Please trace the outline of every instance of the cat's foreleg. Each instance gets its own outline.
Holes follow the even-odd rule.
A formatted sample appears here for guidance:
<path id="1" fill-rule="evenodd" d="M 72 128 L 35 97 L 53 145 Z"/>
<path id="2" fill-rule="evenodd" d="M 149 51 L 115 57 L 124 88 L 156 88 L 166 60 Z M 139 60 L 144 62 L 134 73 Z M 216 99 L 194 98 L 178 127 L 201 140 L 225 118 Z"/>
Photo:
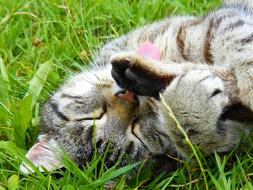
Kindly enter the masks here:
<path id="1" fill-rule="evenodd" d="M 192 150 L 189 145 L 189 144 L 184 141 L 184 137 L 174 119 L 168 113 L 169 111 L 166 106 L 170 107 L 177 120 L 192 143 L 197 145 L 206 155 L 215 152 L 225 152 L 235 146 L 239 142 L 244 131 L 241 125 L 237 122 L 233 122 L 226 118 L 226 111 L 231 102 L 225 89 L 224 82 L 213 72 L 205 70 L 194 70 L 186 73 L 186 74 L 176 77 L 164 91 L 162 95 L 165 100 L 161 107 L 165 116 L 167 134 L 169 135 L 178 151 L 185 159 L 191 155 L 192 155 Z"/>
<path id="2" fill-rule="evenodd" d="M 111 61 L 112 65 L 112 76 L 117 83 L 121 87 L 145 96 L 149 96 L 157 98 L 159 97 L 159 93 L 164 91 L 168 85 L 172 82 L 173 79 L 180 75 L 186 74 L 188 72 L 192 70 L 210 70 L 210 66 L 204 64 L 198 63 L 185 62 L 181 63 L 175 63 L 169 60 L 163 61 L 158 61 L 133 54 L 129 53 L 125 53 L 123 54 L 118 54 L 112 57 Z"/>
<path id="3" fill-rule="evenodd" d="M 238 95 L 239 99 L 243 105 L 247 106 L 247 107 L 253 111 L 253 59 L 252 52 L 247 52 L 249 53 L 241 53 L 237 55 L 235 54 L 233 58 L 232 56 L 231 62 L 231 66 L 232 66 L 236 81 L 237 81 Z"/>

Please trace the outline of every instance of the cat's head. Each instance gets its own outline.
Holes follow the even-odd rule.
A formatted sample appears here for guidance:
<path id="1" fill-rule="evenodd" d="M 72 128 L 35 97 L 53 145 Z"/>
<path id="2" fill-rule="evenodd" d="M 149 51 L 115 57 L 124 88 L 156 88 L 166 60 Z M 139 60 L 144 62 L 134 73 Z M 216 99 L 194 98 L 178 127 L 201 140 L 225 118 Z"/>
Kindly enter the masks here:
<path id="1" fill-rule="evenodd" d="M 175 143 L 169 128 L 174 125 L 172 120 L 168 116 L 163 104 L 158 100 L 148 97 L 138 96 L 119 88 L 111 76 L 111 65 L 92 68 L 90 71 L 85 71 L 73 77 L 59 89 L 53 95 L 42 108 L 41 121 L 41 134 L 38 141 L 30 150 L 27 154 L 27 158 L 31 160 L 35 166 L 42 166 L 49 171 L 62 166 L 60 154 L 57 152 L 63 149 L 77 164 L 82 165 L 86 164 L 91 159 L 94 152 L 102 153 L 107 152 L 106 161 L 107 164 L 113 164 L 118 161 L 123 165 L 132 162 L 143 160 L 151 156 L 161 154 L 171 154 L 174 156 L 179 149 Z M 228 105 L 228 98 L 225 92 L 221 93 L 216 93 L 215 89 L 221 90 L 222 86 L 217 86 L 213 89 L 212 85 L 220 84 L 220 79 L 215 77 L 211 80 L 205 81 L 206 75 L 198 75 L 191 81 L 192 77 L 186 76 L 176 78 L 165 92 L 165 96 L 172 109 L 182 124 L 188 126 L 193 126 L 201 135 L 201 128 L 206 129 L 224 124 L 218 123 L 225 107 Z M 25 164 L 21 164 L 21 168 L 23 172 L 28 173 L 31 168 Z M 207 139 L 211 137 L 205 136 L 199 136 L 199 138 Z M 200 85 L 203 81 L 205 85 Z"/>
<path id="2" fill-rule="evenodd" d="M 119 88 L 111 76 L 111 66 L 97 67 L 74 76 L 55 92 L 51 98 L 46 102 L 42 109 L 41 118 L 41 133 L 37 143 L 33 146 L 27 154 L 27 158 L 31 160 L 35 166 L 42 166 L 49 170 L 62 166 L 59 161 L 60 157 L 56 155 L 56 149 L 63 149 L 78 165 L 83 165 L 90 160 L 94 151 L 102 153 L 108 150 L 106 160 L 106 164 L 112 164 L 120 160 L 122 164 L 126 164 L 132 161 L 137 161 L 146 159 L 155 154 L 161 154 L 165 152 L 175 152 L 170 140 L 167 135 L 164 129 L 164 119 L 160 110 L 158 102 L 152 98 L 137 96 Z M 23 164 L 21 167 L 24 172 L 29 173 L 26 169 L 27 165 Z M 55 162 L 54 157 L 58 159 Z"/>

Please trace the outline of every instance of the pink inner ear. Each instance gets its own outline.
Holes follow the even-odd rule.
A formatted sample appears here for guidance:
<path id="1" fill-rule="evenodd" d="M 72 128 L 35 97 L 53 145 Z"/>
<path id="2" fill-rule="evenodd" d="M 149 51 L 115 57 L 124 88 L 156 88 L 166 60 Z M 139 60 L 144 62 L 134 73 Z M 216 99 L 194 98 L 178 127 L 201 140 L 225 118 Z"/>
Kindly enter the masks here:
<path id="1" fill-rule="evenodd" d="M 157 60 L 161 59 L 160 58 L 160 49 L 155 45 L 148 41 L 143 43 L 142 43 L 136 51 L 137 54 L 145 57 L 151 58 Z"/>
<path id="2" fill-rule="evenodd" d="M 31 148 L 26 155 L 26 156 L 34 165 L 34 166 L 38 167 L 40 171 L 44 171 L 44 167 L 47 171 L 51 171 L 64 166 L 62 164 L 61 162 L 61 158 L 60 154 L 61 150 L 54 139 L 47 140 L 43 135 L 39 135 L 39 141 L 31 147 Z M 20 166 L 20 170 L 24 173 L 28 174 L 34 172 L 32 168 L 24 162 L 22 162 Z"/>
<path id="3" fill-rule="evenodd" d="M 34 161 L 38 160 L 43 152 L 44 150 L 43 151 L 44 147 L 44 143 L 46 145 L 47 142 L 43 141 L 36 143 L 30 150 L 26 156 L 29 160 Z"/>

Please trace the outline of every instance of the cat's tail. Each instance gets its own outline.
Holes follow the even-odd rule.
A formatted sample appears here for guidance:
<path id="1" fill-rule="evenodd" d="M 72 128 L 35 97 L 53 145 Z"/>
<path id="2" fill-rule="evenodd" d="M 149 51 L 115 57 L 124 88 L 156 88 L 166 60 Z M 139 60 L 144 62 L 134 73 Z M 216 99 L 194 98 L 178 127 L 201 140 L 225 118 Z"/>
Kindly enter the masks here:
<path id="1" fill-rule="evenodd" d="M 245 6 L 250 9 L 253 10 L 253 0 L 222 0 L 222 4 L 225 5 L 241 5 Z"/>

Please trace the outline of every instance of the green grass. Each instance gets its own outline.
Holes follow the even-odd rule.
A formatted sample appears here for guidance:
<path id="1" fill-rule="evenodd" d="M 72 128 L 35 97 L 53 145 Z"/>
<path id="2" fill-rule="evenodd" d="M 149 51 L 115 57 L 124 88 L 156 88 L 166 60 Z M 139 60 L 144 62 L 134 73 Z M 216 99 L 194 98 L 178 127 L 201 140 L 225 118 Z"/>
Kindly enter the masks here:
<path id="1" fill-rule="evenodd" d="M 83 69 L 89 62 L 89 58 L 92 52 L 105 42 L 144 24 L 170 15 L 181 14 L 195 14 L 199 15 L 218 5 L 219 1 L 195 0 L 148 0 L 144 1 L 130 0 L 119 1 L 115 0 L 67 0 L 63 1 L 51 0 L 11 0 L 0 0 L 0 7 L 0 190 L 5 189 L 64 189 L 68 190 L 77 189 L 103 189 L 105 182 L 113 179 L 116 183 L 115 189 L 204 189 L 207 185 L 208 189 L 253 189 L 252 183 L 253 153 L 252 148 L 237 154 L 233 152 L 225 156 L 214 155 L 206 159 L 199 154 L 207 180 L 207 184 L 205 184 L 199 165 L 193 166 L 186 162 L 177 171 L 154 176 L 151 170 L 143 168 L 141 163 L 120 168 L 115 167 L 107 168 L 103 163 L 103 156 L 94 155 L 94 159 L 85 167 L 80 169 L 66 157 L 66 170 L 61 170 L 51 173 L 43 174 L 37 171 L 34 175 L 22 175 L 19 170 L 19 165 L 27 150 L 35 141 L 39 130 L 40 106 L 50 94 L 66 77 Z M 135 167 L 139 167 L 129 180 L 126 173 Z M 97 168 L 98 161 L 102 161 L 102 166 Z M 251 148 L 252 142 L 248 142 Z"/>

